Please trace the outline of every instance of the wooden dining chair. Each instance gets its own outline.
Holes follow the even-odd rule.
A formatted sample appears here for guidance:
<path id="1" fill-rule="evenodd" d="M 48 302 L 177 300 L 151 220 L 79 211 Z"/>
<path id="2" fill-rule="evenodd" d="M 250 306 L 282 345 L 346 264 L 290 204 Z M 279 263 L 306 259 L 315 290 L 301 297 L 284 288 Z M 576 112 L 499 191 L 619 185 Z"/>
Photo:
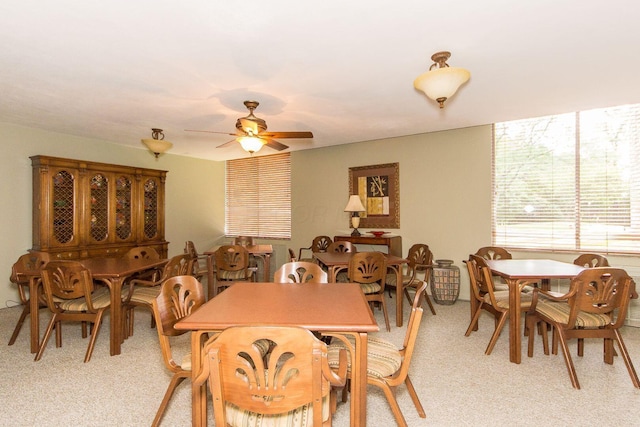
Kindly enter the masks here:
<path id="1" fill-rule="evenodd" d="M 207 341 L 203 349 L 204 359 L 202 369 L 194 381 L 195 385 L 201 385 L 208 381 L 213 403 L 213 410 L 216 426 L 245 427 L 248 420 L 259 420 L 261 425 L 306 426 L 331 426 L 333 413 L 336 408 L 336 395 L 332 387 L 343 387 L 346 381 L 347 361 L 345 350 L 340 353 L 337 372 L 330 368 L 327 361 L 327 346 L 309 331 L 299 327 L 265 326 L 238 326 L 229 328 Z M 265 356 L 261 351 L 260 341 L 271 341 L 269 353 Z"/>
<path id="2" fill-rule="evenodd" d="M 397 387 L 404 383 L 418 413 L 421 418 L 426 418 L 426 414 L 409 376 L 409 371 L 423 315 L 422 302 L 428 284 L 422 281 L 413 299 L 411 313 L 405 334 L 402 348 L 398 349 L 395 344 L 378 336 L 369 335 L 367 349 L 367 384 L 380 388 L 383 392 L 391 408 L 395 419 L 398 426 L 408 426 L 397 400 Z M 350 337 L 345 340 L 334 337 L 330 346 L 328 356 L 330 367 L 338 366 L 338 352 L 346 349 L 351 353 L 355 347 L 355 341 Z M 351 357 L 347 358 L 348 368 L 347 378 L 351 379 Z M 346 402 L 347 394 L 349 387 L 345 386 L 342 395 L 342 401 Z M 379 421 L 378 425 L 390 425 Z"/>
<path id="3" fill-rule="evenodd" d="M 22 255 L 18 259 L 12 266 L 10 278 L 10 282 L 15 284 L 17 287 L 20 303 L 23 307 L 22 311 L 11 336 L 8 345 L 13 345 L 17 338 L 25 320 L 30 314 L 30 298 L 29 289 L 30 281 L 34 281 L 39 284 L 42 278 L 40 278 L 42 269 L 50 259 L 49 253 L 44 252 L 32 251 Z M 38 299 L 39 308 L 46 308 L 47 305 L 43 295 L 40 292 L 33 297 Z M 38 285 L 35 289 L 41 289 Z"/>
<path id="4" fill-rule="evenodd" d="M 153 301 L 159 294 L 161 290 L 161 286 L 164 281 L 174 276 L 191 275 L 193 271 L 191 255 L 185 254 L 180 254 L 171 258 L 165 265 L 159 278 L 155 280 L 135 279 L 129 281 L 127 288 L 122 291 L 123 306 L 122 310 L 123 316 L 123 335 L 125 338 L 133 335 L 135 322 L 134 315 L 136 307 L 143 307 L 151 310 Z M 156 323 L 152 316 L 152 325 Z"/>
<path id="5" fill-rule="evenodd" d="M 580 390 L 580 386 L 568 346 L 568 340 L 573 339 L 601 338 L 604 342 L 604 363 L 613 364 L 614 358 L 613 342 L 616 341 L 634 386 L 640 389 L 640 382 L 620 332 L 625 320 L 630 301 L 634 294 L 634 281 L 623 269 L 607 267 L 585 269 L 573 279 L 567 294 L 561 295 L 534 288 L 532 305 L 526 315 L 526 324 L 529 331 L 533 331 L 536 326 L 541 323 L 540 330 L 542 334 L 544 353 L 549 355 L 546 324 L 551 325 L 560 342 L 566 365 L 573 387 Z M 533 357 L 535 333 L 529 333 L 528 356 Z"/>
<path id="6" fill-rule="evenodd" d="M 283 264 L 274 274 L 274 282 L 279 283 L 328 283 L 328 275 L 318 264 L 309 262 L 300 261 L 296 262 L 291 262 Z"/>
<path id="7" fill-rule="evenodd" d="M 61 323 L 65 321 L 72 321 L 81 322 L 83 339 L 87 336 L 86 322 L 92 323 L 93 327 L 89 329 L 91 336 L 85 356 L 84 363 L 90 360 L 100 328 L 105 311 L 110 308 L 110 292 L 107 286 L 96 287 L 91 272 L 78 261 L 49 261 L 42 270 L 42 279 L 47 305 L 52 315 L 44 334 L 39 350 L 35 357 L 35 361 L 40 361 L 54 327 L 56 328 L 56 347 L 62 347 Z"/>
<path id="8" fill-rule="evenodd" d="M 174 359 L 172 344 L 173 339 L 190 331 L 185 330 L 179 330 L 174 327 L 177 322 L 190 314 L 200 307 L 205 301 L 203 286 L 195 277 L 182 275 L 169 278 L 162 283 L 159 294 L 152 302 L 152 310 L 156 325 L 162 355 L 166 367 L 173 375 L 151 426 L 158 426 L 163 416 L 169 402 L 177 386 L 192 375 L 191 353 L 187 353 L 179 360 Z"/>
<path id="9" fill-rule="evenodd" d="M 314 238 L 310 247 L 301 248 L 299 249 L 298 260 L 300 261 L 313 262 L 313 256 L 306 258 L 302 257 L 304 251 L 310 251 L 312 254 L 318 252 L 326 252 L 329 246 L 333 243 L 332 239 L 328 236 L 321 235 Z"/>
<path id="10" fill-rule="evenodd" d="M 201 281 L 203 277 L 208 277 L 207 259 L 207 255 L 199 254 L 193 242 L 189 240 L 185 242 L 184 253 L 191 255 L 193 266 L 192 264 L 193 271 L 192 275 L 199 281 Z"/>
<path id="11" fill-rule="evenodd" d="M 512 255 L 505 249 L 501 247 L 489 246 L 479 248 L 476 252 L 476 255 L 480 256 L 487 260 L 508 259 L 512 259 Z"/>
<path id="12" fill-rule="evenodd" d="M 158 252 L 152 247 L 144 246 L 138 246 L 130 249 L 123 255 L 125 258 L 132 259 L 142 259 L 159 260 L 160 256 Z M 161 269 L 155 268 L 148 271 L 137 274 L 131 278 L 154 281 L 159 279 L 162 272 Z"/>
<path id="13" fill-rule="evenodd" d="M 294 249 L 288 248 L 289 262 L 294 262 L 298 261 L 298 259 L 293 250 Z"/>
<path id="14" fill-rule="evenodd" d="M 479 318 L 483 310 L 491 313 L 494 317 L 495 330 L 485 351 L 485 355 L 490 355 L 509 316 L 509 291 L 498 291 L 494 290 L 493 278 L 491 272 L 483 257 L 476 255 L 470 255 L 469 260 L 464 261 L 468 270 L 470 281 L 470 287 L 472 291 L 471 298 L 475 298 L 477 307 L 465 334 L 466 337 L 470 336 L 471 332 L 477 329 Z M 528 309 L 531 303 L 531 293 L 525 293 L 521 292 L 521 308 Z"/>
<path id="15" fill-rule="evenodd" d="M 407 257 L 408 262 L 406 272 L 402 275 L 404 294 L 410 304 L 413 300 L 409 293 L 408 288 L 412 288 L 417 291 L 421 286 L 423 282 L 430 283 L 432 268 L 433 270 L 433 253 L 426 244 L 413 244 L 409 250 Z M 385 287 L 397 287 L 397 275 L 393 270 L 387 274 Z M 425 292 L 422 301 L 426 301 L 432 314 L 435 316 L 436 312 L 429 295 Z M 402 299 L 402 295 L 396 296 Z M 390 293 L 390 289 L 387 291 Z"/>
<path id="16" fill-rule="evenodd" d="M 593 253 L 585 253 L 580 255 L 575 259 L 574 258 L 573 264 L 585 267 L 585 268 L 604 267 L 610 267 L 608 260 L 604 255 Z"/>
<path id="17" fill-rule="evenodd" d="M 337 241 L 330 244 L 327 249 L 327 252 L 334 253 L 353 253 L 357 252 L 356 246 L 352 243 L 348 241 Z"/>
<path id="18" fill-rule="evenodd" d="M 214 254 L 215 262 L 214 287 L 214 295 L 216 295 L 223 289 L 238 281 L 255 281 L 255 271 L 249 268 L 249 254 L 246 248 L 240 245 L 223 245 L 216 250 Z"/>
<path id="19" fill-rule="evenodd" d="M 378 303 L 382 306 L 387 331 L 390 332 L 390 326 L 384 293 L 387 273 L 387 262 L 385 254 L 380 252 L 356 252 L 350 259 L 347 273 L 349 282 L 359 283 L 365 295 L 366 300 L 371 304 Z"/>

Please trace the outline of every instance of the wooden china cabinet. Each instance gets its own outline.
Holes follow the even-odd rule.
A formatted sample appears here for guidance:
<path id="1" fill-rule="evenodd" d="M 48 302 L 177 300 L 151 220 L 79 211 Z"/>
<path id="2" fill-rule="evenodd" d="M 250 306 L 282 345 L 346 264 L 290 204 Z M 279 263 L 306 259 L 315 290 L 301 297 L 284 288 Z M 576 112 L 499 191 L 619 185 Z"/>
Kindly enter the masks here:
<path id="1" fill-rule="evenodd" d="M 33 250 L 47 252 L 57 259 L 77 259 L 101 256 L 119 256 L 136 246 L 150 246 L 155 248 L 163 258 L 167 258 L 168 244 L 165 240 L 164 189 L 166 171 L 44 156 L 31 156 L 33 173 Z"/>

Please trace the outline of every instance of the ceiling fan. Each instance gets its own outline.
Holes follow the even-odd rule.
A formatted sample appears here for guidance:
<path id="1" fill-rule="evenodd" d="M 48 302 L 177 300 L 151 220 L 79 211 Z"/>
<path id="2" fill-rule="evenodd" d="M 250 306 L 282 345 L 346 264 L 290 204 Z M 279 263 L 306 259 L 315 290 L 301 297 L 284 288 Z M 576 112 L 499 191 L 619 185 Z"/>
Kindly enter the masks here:
<path id="1" fill-rule="evenodd" d="M 199 130 L 187 130 L 185 131 L 224 134 L 235 136 L 236 138 L 217 147 L 220 148 L 229 146 L 236 142 L 240 143 L 244 150 L 250 153 L 258 152 L 264 145 L 279 151 L 289 148 L 288 146 L 277 141 L 274 139 L 291 138 L 313 138 L 312 132 L 307 131 L 285 132 L 267 132 L 267 125 L 264 119 L 254 116 L 254 111 L 260 103 L 256 101 L 243 101 L 249 112 L 249 116 L 238 118 L 236 122 L 237 133 L 232 133 L 211 131 Z"/>

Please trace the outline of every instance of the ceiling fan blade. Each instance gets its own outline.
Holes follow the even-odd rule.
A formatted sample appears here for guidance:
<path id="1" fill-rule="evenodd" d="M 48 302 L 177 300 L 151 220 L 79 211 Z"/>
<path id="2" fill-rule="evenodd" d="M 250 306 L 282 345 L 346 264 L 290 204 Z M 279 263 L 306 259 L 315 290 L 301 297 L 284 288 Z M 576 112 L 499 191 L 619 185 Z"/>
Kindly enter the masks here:
<path id="1" fill-rule="evenodd" d="M 248 134 L 253 135 L 257 135 L 259 131 L 258 124 L 254 121 L 250 119 L 246 118 L 239 118 L 241 119 L 237 119 L 240 121 L 242 130 Z"/>
<path id="2" fill-rule="evenodd" d="M 237 134 L 236 133 L 222 132 L 214 131 L 200 130 L 196 130 L 186 129 L 183 131 L 192 132 L 208 133 L 221 134 L 226 135 L 237 136 Z"/>
<path id="3" fill-rule="evenodd" d="M 271 148 L 280 151 L 290 148 L 288 146 L 269 138 L 264 138 L 266 142 L 265 146 L 266 145 Z"/>
<path id="4" fill-rule="evenodd" d="M 218 148 L 223 148 L 234 144 L 235 142 L 236 144 L 236 139 L 234 139 L 215 147 Z"/>
<path id="5" fill-rule="evenodd" d="M 295 132 L 264 132 L 259 135 L 271 138 L 313 138 L 312 132 L 306 131 L 299 131 Z"/>

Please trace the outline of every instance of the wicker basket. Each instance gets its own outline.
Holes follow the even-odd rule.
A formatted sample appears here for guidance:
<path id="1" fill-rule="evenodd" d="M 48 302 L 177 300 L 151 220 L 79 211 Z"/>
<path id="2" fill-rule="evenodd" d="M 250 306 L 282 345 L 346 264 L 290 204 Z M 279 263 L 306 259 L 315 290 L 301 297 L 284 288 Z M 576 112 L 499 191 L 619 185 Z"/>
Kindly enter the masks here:
<path id="1" fill-rule="evenodd" d="M 452 260 L 435 260 L 437 265 L 433 267 L 430 286 L 432 296 L 436 303 L 444 305 L 453 305 L 459 296 L 460 288 L 460 271 L 458 267 L 454 265 Z"/>

